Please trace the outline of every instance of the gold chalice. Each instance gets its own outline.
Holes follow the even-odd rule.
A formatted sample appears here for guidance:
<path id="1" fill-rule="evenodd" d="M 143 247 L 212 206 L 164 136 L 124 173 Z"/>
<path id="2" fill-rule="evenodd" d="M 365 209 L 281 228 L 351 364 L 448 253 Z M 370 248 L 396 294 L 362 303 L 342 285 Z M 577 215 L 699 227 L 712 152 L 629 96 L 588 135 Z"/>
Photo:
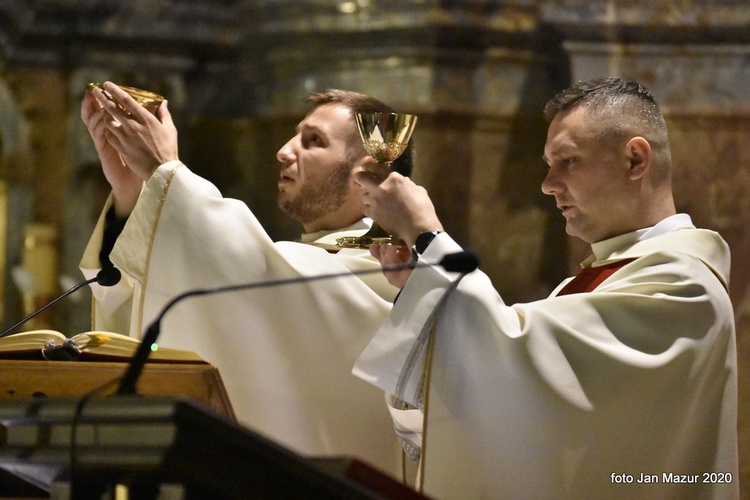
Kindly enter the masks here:
<path id="1" fill-rule="evenodd" d="M 366 152 L 378 162 L 383 180 L 390 172 L 390 165 L 405 151 L 417 121 L 417 115 L 397 113 L 357 113 L 355 117 L 360 136 Z M 388 234 L 379 226 L 373 223 L 369 231 L 364 235 L 357 237 L 343 237 L 337 239 L 337 246 L 347 248 L 366 248 L 374 244 L 404 244 L 399 239 Z"/>
<path id="2" fill-rule="evenodd" d="M 158 94 L 136 88 L 119 85 L 117 86 L 129 94 L 137 103 L 145 108 L 152 113 L 155 114 L 158 108 L 164 100 L 164 97 Z M 101 83 L 88 83 L 85 90 L 91 92 L 95 88 L 100 88 L 106 97 L 114 102 L 126 115 L 130 116 L 130 113 L 109 93 L 102 89 Z"/>

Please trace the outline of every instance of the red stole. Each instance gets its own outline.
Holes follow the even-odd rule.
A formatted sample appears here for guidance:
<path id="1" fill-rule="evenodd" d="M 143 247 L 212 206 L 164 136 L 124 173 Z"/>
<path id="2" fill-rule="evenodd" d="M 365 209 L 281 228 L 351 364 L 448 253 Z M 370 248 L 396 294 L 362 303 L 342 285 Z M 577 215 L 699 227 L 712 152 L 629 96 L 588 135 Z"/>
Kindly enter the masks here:
<path id="1" fill-rule="evenodd" d="M 583 269 L 557 293 L 557 296 L 579 293 L 591 292 L 600 284 L 622 267 L 635 260 L 634 258 L 622 260 L 601 266 L 597 267 L 588 267 Z"/>

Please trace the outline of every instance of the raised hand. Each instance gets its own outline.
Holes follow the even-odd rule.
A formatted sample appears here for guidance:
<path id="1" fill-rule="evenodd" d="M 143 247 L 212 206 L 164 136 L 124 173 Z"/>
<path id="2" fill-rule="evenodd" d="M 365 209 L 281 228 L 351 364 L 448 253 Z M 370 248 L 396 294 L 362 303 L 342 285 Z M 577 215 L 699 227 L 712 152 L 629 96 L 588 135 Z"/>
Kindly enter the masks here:
<path id="1" fill-rule="evenodd" d="M 107 139 L 108 135 L 107 128 L 104 122 L 106 114 L 100 103 L 91 92 L 85 92 L 81 105 L 81 118 L 86 126 L 91 137 L 100 160 L 105 177 L 111 186 L 113 195 L 115 212 L 118 217 L 125 217 L 130 214 L 138 199 L 143 185 L 143 179 L 130 169 L 125 163 L 119 153 Z"/>
<path id="2" fill-rule="evenodd" d="M 372 245 L 368 248 L 372 256 L 379 260 L 382 266 L 405 264 L 411 261 L 412 257 L 411 251 L 408 247 L 392 245 Z M 413 271 L 412 269 L 405 269 L 397 271 L 384 271 L 384 275 L 390 284 L 398 288 L 403 288 Z"/>
<path id="3" fill-rule="evenodd" d="M 368 171 L 357 172 L 355 179 L 364 189 L 363 201 L 365 206 L 364 212 L 389 233 L 400 237 L 409 248 L 414 245 L 417 236 L 423 231 L 443 230 L 427 191 L 422 187 L 417 185 L 409 178 L 392 171 L 382 183 Z"/>
<path id="4" fill-rule="evenodd" d="M 106 114 L 102 121 L 106 129 L 105 136 L 107 141 L 119 154 L 126 165 L 145 182 L 160 165 L 169 161 L 178 159 L 177 132 L 172 120 L 165 101 L 159 106 L 156 116 L 141 106 L 127 93 L 111 82 L 105 82 L 102 88 L 112 96 L 124 110 L 104 94 L 101 89 L 93 89 L 92 93 Z"/>

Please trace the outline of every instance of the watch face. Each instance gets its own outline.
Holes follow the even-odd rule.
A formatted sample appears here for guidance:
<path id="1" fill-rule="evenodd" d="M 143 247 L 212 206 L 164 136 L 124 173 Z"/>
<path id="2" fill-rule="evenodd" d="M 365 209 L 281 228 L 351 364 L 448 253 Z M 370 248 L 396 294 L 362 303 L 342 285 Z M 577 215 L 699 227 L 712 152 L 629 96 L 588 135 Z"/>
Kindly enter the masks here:
<path id="1" fill-rule="evenodd" d="M 439 233 L 439 231 L 434 231 L 432 232 L 426 232 L 420 233 L 417 237 L 415 241 L 415 247 L 416 251 L 420 254 L 424 253 L 426 249 L 432 241 Z"/>

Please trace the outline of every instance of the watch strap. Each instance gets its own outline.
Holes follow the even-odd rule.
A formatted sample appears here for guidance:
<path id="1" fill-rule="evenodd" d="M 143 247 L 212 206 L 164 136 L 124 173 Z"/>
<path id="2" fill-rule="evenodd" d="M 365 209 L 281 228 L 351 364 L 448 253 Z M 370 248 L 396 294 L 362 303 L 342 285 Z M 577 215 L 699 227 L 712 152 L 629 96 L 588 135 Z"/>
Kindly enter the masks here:
<path id="1" fill-rule="evenodd" d="M 441 231 L 437 230 L 433 231 L 429 231 L 420 233 L 415 240 L 415 244 L 413 248 L 414 253 L 418 256 L 423 254 L 426 250 L 429 245 Z"/>

